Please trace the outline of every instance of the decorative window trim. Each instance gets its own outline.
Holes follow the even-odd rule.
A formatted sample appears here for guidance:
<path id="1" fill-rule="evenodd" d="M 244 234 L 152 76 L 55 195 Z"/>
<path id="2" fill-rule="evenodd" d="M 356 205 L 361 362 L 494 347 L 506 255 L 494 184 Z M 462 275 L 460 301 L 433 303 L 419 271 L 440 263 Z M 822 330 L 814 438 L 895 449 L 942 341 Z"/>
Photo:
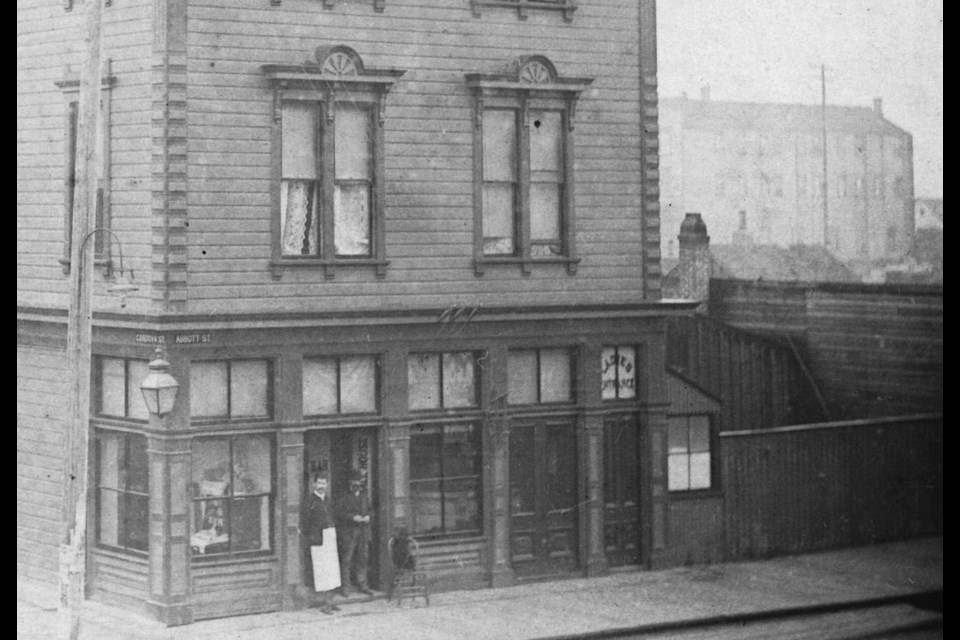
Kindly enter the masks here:
<path id="1" fill-rule="evenodd" d="M 569 275 L 575 275 L 580 261 L 576 254 L 575 239 L 575 222 L 574 127 L 577 102 L 581 92 L 592 84 L 593 78 L 559 76 L 553 64 L 544 55 L 521 56 L 511 62 L 506 73 L 484 74 L 472 73 L 465 76 L 475 100 L 474 149 L 474 259 L 475 275 L 482 276 L 488 266 L 519 265 L 524 276 L 530 274 L 533 265 L 565 264 Z M 493 108 L 513 109 L 519 113 L 517 170 L 518 198 L 515 214 L 518 219 L 516 255 L 507 256 L 484 255 L 483 220 L 483 126 L 484 110 Z M 563 256 L 533 257 L 530 252 L 530 204 L 528 194 L 530 182 L 530 112 L 532 108 L 538 110 L 560 111 L 562 119 L 563 196 L 561 200 L 561 241 Z"/>
<path id="2" fill-rule="evenodd" d="M 388 264 L 385 255 L 385 228 L 384 209 L 385 183 L 383 126 L 385 118 L 386 95 L 397 78 L 403 76 L 404 70 L 366 67 L 354 49 L 341 45 L 330 47 L 317 47 L 314 61 L 296 65 L 262 65 L 262 71 L 267 77 L 273 91 L 272 163 L 271 187 L 271 270 L 274 279 L 280 279 L 285 268 L 323 268 L 327 279 L 333 278 L 338 267 L 373 267 L 378 277 L 385 277 Z M 320 217 L 322 246 L 317 257 L 283 256 L 281 244 L 281 213 L 280 197 L 282 174 L 282 134 L 281 127 L 283 102 L 314 102 L 321 104 L 323 127 L 332 127 L 334 120 L 334 110 L 329 107 L 338 103 L 362 103 L 371 105 L 374 114 L 372 162 L 373 187 L 371 197 L 371 256 L 358 258 L 336 257 L 333 242 L 333 219 L 330 211 L 324 211 Z M 331 166 L 334 152 L 332 136 L 326 135 L 320 153 L 323 167 Z M 323 196 L 332 200 L 332 172 L 322 169 Z"/>
<path id="3" fill-rule="evenodd" d="M 483 7 L 503 7 L 516 9 L 520 20 L 527 19 L 529 10 L 535 10 L 558 11 L 562 12 L 564 21 L 569 22 L 573 21 L 573 14 L 577 7 L 573 0 L 471 0 L 471 6 L 474 17 L 481 17 Z"/>
<path id="4" fill-rule="evenodd" d="M 385 10 L 386 0 L 372 0 L 373 7 L 376 12 L 381 13 Z M 323 7 L 326 9 L 333 9 L 335 6 L 336 0 L 322 0 Z M 271 6 L 280 6 L 283 0 L 271 0 L 270 2 Z M 72 0 L 64 0 L 68 2 Z"/>
<path id="5" fill-rule="evenodd" d="M 66 101 L 64 149 L 63 198 L 64 234 L 63 253 L 59 261 L 65 276 L 70 274 L 72 240 L 73 204 L 76 162 L 76 136 L 78 132 L 80 79 L 75 77 L 69 77 L 54 83 L 61 91 Z M 107 58 L 104 62 L 104 75 L 101 81 L 102 146 L 101 171 L 97 198 L 100 213 L 95 212 L 95 226 L 111 229 L 111 133 L 112 89 L 116 83 L 116 78 L 112 73 L 112 60 Z M 95 265 L 103 267 L 105 276 L 109 276 L 112 270 L 111 243 L 99 233 L 93 239 L 95 250 Z"/>
<path id="6" fill-rule="evenodd" d="M 63 0 L 63 7 L 64 11 L 71 11 L 78 5 L 82 5 L 85 0 Z M 112 6 L 112 0 L 103 0 L 103 4 L 104 8 Z"/>

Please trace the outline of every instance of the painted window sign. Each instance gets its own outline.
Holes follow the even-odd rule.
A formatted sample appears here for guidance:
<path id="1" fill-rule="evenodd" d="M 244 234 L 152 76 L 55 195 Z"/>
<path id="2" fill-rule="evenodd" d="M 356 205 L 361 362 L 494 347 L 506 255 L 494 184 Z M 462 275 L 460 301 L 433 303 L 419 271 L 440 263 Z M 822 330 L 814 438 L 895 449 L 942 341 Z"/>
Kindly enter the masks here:
<path id="1" fill-rule="evenodd" d="M 601 396 L 603 400 L 622 399 L 632 399 L 636 397 L 636 346 L 607 346 L 603 348 L 601 353 L 602 363 L 602 383 Z"/>

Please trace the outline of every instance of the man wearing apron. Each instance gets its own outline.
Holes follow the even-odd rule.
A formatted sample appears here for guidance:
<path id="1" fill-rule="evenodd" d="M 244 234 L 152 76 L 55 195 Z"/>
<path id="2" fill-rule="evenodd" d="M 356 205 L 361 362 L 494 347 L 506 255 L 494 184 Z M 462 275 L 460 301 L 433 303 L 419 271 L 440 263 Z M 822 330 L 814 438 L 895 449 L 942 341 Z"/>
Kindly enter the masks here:
<path id="1" fill-rule="evenodd" d="M 328 480 L 325 474 L 317 473 L 314 477 L 312 493 L 308 496 L 304 516 L 304 534 L 309 547 L 308 584 L 312 584 L 316 594 L 316 599 L 312 604 L 326 614 L 331 614 L 340 609 L 330 603 L 330 592 L 339 588 L 341 584 L 336 532 L 333 515 L 334 511 L 328 490 Z"/>

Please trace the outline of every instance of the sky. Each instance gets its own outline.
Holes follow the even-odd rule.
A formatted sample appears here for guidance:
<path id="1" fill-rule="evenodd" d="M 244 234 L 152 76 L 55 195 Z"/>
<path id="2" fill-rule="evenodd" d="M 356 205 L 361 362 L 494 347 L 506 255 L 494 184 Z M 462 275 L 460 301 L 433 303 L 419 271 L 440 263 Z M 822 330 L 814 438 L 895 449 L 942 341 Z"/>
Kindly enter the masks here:
<path id="1" fill-rule="evenodd" d="M 710 85 L 712 100 L 821 104 L 820 65 L 826 65 L 826 95 L 829 104 L 872 107 L 874 97 L 882 97 L 884 117 L 914 135 L 915 196 L 919 197 L 943 197 L 943 0 L 661 0 L 657 1 L 658 69 L 660 95 L 699 98 L 701 86 Z"/>

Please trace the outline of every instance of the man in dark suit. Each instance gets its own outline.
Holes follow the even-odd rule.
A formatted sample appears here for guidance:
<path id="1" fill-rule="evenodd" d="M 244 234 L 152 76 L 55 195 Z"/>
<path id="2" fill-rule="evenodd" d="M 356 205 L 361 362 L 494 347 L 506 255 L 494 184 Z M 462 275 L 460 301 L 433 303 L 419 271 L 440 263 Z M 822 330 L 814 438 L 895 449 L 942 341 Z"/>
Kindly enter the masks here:
<path id="1" fill-rule="evenodd" d="M 308 562 L 305 563 L 307 583 L 316 590 L 316 599 L 312 605 L 320 608 L 323 613 L 331 613 L 339 608 L 330 604 L 329 592 L 339 584 L 339 576 L 314 576 L 314 560 L 318 554 L 336 554 L 336 544 L 335 535 L 331 536 L 330 533 L 335 530 L 334 509 L 328 491 L 328 480 L 325 474 L 317 473 L 314 478 L 312 493 L 308 496 L 302 517 L 304 527 L 302 531 L 305 538 Z M 317 588 L 317 585 L 333 585 L 329 589 Z M 324 540 L 324 530 L 328 532 L 327 537 L 332 539 Z M 328 546 L 324 547 L 325 542 Z"/>
<path id="2" fill-rule="evenodd" d="M 340 538 L 340 548 L 342 587 L 343 594 L 348 595 L 350 591 L 350 584 L 355 575 L 356 590 L 366 595 L 373 595 L 368 585 L 368 548 L 370 540 L 370 523 L 371 519 L 369 499 L 363 487 L 363 477 L 355 470 L 350 476 L 350 491 L 339 499 L 339 513 L 338 534 Z"/>

